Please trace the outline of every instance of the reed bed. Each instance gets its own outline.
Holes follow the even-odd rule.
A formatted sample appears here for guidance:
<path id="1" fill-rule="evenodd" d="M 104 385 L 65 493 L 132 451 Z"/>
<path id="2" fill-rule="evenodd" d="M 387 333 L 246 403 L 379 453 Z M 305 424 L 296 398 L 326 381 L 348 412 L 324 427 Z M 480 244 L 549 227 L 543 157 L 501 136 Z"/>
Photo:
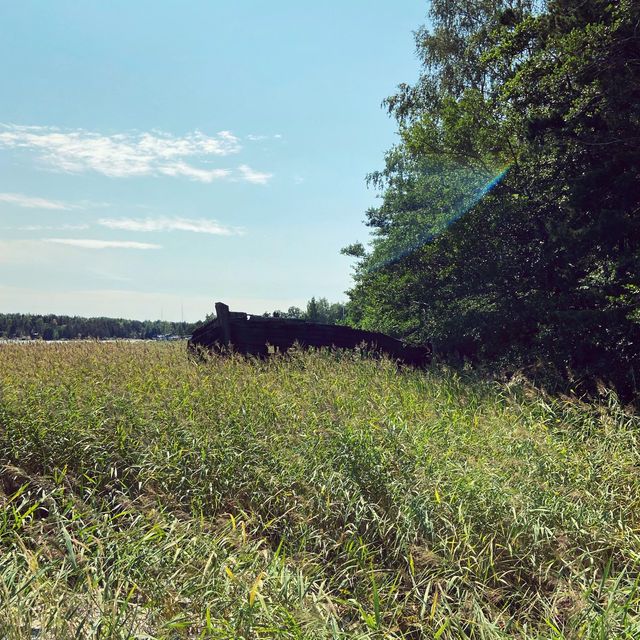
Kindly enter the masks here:
<path id="1" fill-rule="evenodd" d="M 297 352 L 260 361 L 234 356 L 192 360 L 182 344 L 87 343 L 0 345 L 0 637 L 9 640 L 63 638 L 278 638 L 603 639 L 640 637 L 640 447 L 640 420 L 604 391 L 598 403 L 549 397 L 518 380 L 503 384 L 437 367 L 427 371 L 400 369 L 388 360 L 371 360 L 358 353 Z"/>

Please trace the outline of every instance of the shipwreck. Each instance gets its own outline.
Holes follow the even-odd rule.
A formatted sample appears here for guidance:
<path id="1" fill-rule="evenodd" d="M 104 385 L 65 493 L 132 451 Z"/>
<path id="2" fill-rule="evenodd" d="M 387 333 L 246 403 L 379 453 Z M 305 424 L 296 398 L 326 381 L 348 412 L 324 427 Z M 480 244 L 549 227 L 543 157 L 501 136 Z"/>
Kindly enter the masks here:
<path id="1" fill-rule="evenodd" d="M 345 326 L 324 324 L 303 320 L 275 317 L 267 317 L 240 312 L 230 311 L 226 304 L 217 301 L 215 305 L 216 317 L 195 330 L 189 341 L 188 346 L 191 351 L 205 350 L 209 352 L 231 350 L 238 353 L 260 357 L 264 357 L 275 352 L 285 352 L 296 344 L 302 347 L 349 349 L 362 348 L 384 354 L 393 359 L 415 366 L 422 366 L 430 363 L 432 355 L 431 345 L 413 346 L 381 333 L 365 331 Z"/>

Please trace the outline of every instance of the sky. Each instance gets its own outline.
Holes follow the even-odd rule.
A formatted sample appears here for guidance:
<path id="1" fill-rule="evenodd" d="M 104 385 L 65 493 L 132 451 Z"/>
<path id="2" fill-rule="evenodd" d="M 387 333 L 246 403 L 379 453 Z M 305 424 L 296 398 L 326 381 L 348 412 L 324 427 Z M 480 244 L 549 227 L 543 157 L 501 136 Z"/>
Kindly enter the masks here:
<path id="1" fill-rule="evenodd" d="M 196 321 L 212 311 L 215 300 L 226 302 L 232 309 L 256 313 L 303 305 L 313 296 L 344 301 L 351 282 L 352 259 L 339 254 L 340 248 L 355 241 L 366 242 L 365 211 L 377 203 L 377 193 L 366 185 L 366 174 L 383 166 L 384 153 L 396 142 L 396 127 L 380 104 L 402 82 L 415 82 L 419 69 L 412 33 L 426 20 L 426 0 L 272 0 L 154 0 L 21 1 L 0 3 L 0 92 L 0 311 Z"/>

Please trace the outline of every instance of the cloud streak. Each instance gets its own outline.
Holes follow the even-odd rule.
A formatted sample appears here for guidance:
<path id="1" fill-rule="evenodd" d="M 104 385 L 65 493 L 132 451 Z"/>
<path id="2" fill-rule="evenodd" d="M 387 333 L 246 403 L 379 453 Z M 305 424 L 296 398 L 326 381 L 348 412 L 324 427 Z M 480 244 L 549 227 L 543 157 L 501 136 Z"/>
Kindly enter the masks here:
<path id="1" fill-rule="evenodd" d="M 273 139 L 278 140 L 282 139 L 282 134 L 265 135 L 263 134 L 248 134 L 246 137 L 247 140 L 252 141 L 264 141 Z"/>
<path id="2" fill-rule="evenodd" d="M 63 224 L 61 225 L 27 225 L 19 227 L 15 227 L 14 230 L 25 231 L 52 231 L 75 230 L 85 230 L 89 228 L 89 224 Z M 10 226 L 9 229 L 13 229 Z"/>
<path id="3" fill-rule="evenodd" d="M 184 162 L 176 162 L 169 165 L 166 165 L 159 168 L 159 173 L 169 176 L 178 177 L 182 176 L 193 180 L 208 183 L 229 177 L 232 172 L 228 169 L 204 169 L 192 166 Z"/>
<path id="4" fill-rule="evenodd" d="M 126 249 L 145 250 L 160 249 L 161 245 L 156 244 L 128 241 L 113 241 L 93 239 L 57 238 L 46 238 L 41 241 L 48 243 L 71 246 L 79 248 L 95 250 L 110 249 Z"/>
<path id="5" fill-rule="evenodd" d="M 180 231 L 228 236 L 243 234 L 241 229 L 225 226 L 212 219 L 194 219 L 178 217 L 161 217 L 157 218 L 132 219 L 128 218 L 105 218 L 98 220 L 99 224 L 110 229 L 143 232 Z"/>
<path id="6" fill-rule="evenodd" d="M 25 208 L 30 208 L 54 210 L 69 210 L 77 207 L 64 202 L 36 197 L 28 196 L 24 194 L 16 193 L 5 193 L 0 193 L 0 202 L 14 205 Z"/>
<path id="7" fill-rule="evenodd" d="M 220 158 L 239 153 L 242 148 L 239 138 L 228 131 L 221 131 L 212 136 L 196 130 L 182 137 L 163 132 L 131 132 L 108 135 L 81 129 L 64 130 L 52 127 L 26 126 L 3 123 L 0 127 L 0 149 L 23 150 L 34 153 L 42 164 L 52 169 L 69 173 L 95 172 L 113 178 L 149 176 L 164 176 L 181 177 L 205 183 L 233 177 L 235 172 L 225 168 L 204 168 L 198 165 L 213 158 Z M 254 183 L 263 184 L 270 178 L 270 174 L 256 172 L 243 164 L 238 170 L 239 179 Z M 40 200 L 40 204 L 50 202 L 49 208 L 65 208 L 52 201 Z"/>
<path id="8" fill-rule="evenodd" d="M 254 170 L 250 167 L 246 165 L 241 165 L 239 168 L 240 175 L 243 180 L 256 184 L 267 184 L 269 180 L 273 177 L 273 174 L 259 172 Z"/>

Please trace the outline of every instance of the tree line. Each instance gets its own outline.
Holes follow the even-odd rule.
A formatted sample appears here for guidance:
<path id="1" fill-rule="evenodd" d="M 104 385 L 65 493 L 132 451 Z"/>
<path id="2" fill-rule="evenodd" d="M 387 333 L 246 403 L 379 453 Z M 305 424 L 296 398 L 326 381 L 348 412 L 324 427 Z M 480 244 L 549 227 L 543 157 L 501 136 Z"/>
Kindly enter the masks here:
<path id="1" fill-rule="evenodd" d="M 381 204 L 367 211 L 366 221 L 372 235 L 368 245 L 356 242 L 342 251 L 356 259 L 353 285 L 349 293 L 348 322 L 366 329 L 381 331 L 418 343 L 432 340 L 438 352 L 506 368 L 523 367 L 577 388 L 591 388 L 599 380 L 618 389 L 627 398 L 638 392 L 640 339 L 640 4 L 635 0 L 431 0 L 428 26 L 415 32 L 422 73 L 414 84 L 403 84 L 384 104 L 397 123 L 399 142 L 386 153 L 383 167 L 369 176 L 369 183 L 380 191 Z"/>
<path id="2" fill-rule="evenodd" d="M 13 313 L 15 314 L 0 314 L 0 337 L 7 339 L 16 339 L 25 338 L 51 340 L 67 340 L 84 338 L 107 339 L 121 338 L 150 339 L 168 335 L 187 336 L 191 334 L 195 325 L 190 323 L 161 321 L 143 321 L 101 317 L 88 318 L 50 314 L 44 315 Z"/>
<path id="3" fill-rule="evenodd" d="M 296 306 L 291 306 L 285 311 L 276 310 L 270 314 L 264 314 L 267 316 L 306 320 L 312 322 L 327 324 L 346 324 L 347 314 L 346 304 L 338 302 L 331 303 L 324 297 L 317 298 L 313 297 L 308 302 L 304 310 Z"/>
<path id="4" fill-rule="evenodd" d="M 87 338 L 102 339 L 153 339 L 170 336 L 189 337 L 195 329 L 214 317 L 212 313 L 203 320 L 194 323 L 153 320 L 138 321 L 119 318 L 97 317 L 88 318 L 50 314 L 45 315 L 12 313 L 0 315 L 0 339 L 22 339 L 67 340 Z M 304 309 L 295 306 L 289 307 L 287 311 L 265 312 L 263 316 L 301 319 L 319 323 L 334 324 L 344 321 L 346 314 L 346 306 L 341 303 L 331 303 L 325 298 L 312 297 Z"/>

